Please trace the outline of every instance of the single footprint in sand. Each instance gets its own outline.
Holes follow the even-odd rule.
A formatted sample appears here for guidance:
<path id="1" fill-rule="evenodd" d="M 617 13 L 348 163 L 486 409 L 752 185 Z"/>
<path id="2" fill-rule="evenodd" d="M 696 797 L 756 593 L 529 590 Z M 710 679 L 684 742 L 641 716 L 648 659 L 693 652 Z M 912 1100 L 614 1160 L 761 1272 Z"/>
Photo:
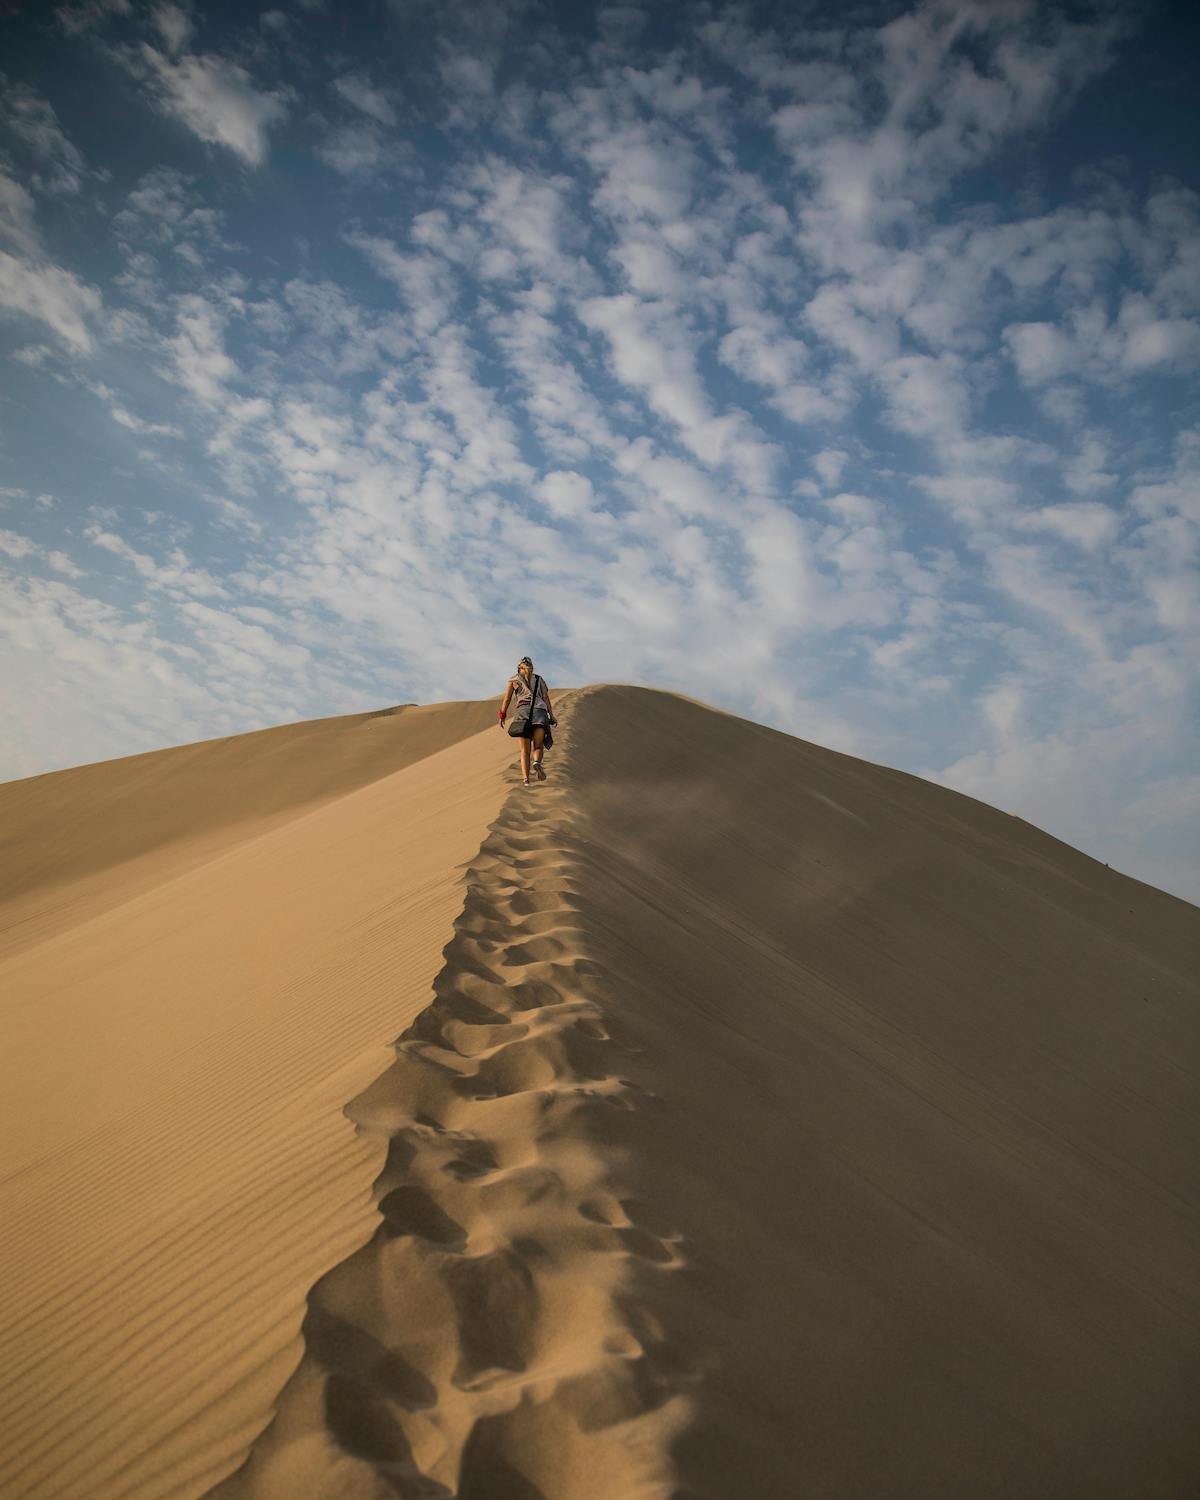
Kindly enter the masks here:
<path id="1" fill-rule="evenodd" d="M 445 1213 L 428 1192 L 414 1184 L 405 1184 L 389 1191 L 380 1201 L 379 1209 L 388 1232 L 394 1235 L 412 1235 L 440 1246 L 464 1246 L 467 1238 L 466 1231 Z"/>
<path id="2" fill-rule="evenodd" d="M 478 1389 L 500 1376 L 525 1370 L 534 1351 L 540 1303 L 535 1279 L 526 1261 L 511 1248 L 447 1264 L 444 1275 L 458 1318 L 460 1358 L 452 1383 L 464 1389 Z"/>

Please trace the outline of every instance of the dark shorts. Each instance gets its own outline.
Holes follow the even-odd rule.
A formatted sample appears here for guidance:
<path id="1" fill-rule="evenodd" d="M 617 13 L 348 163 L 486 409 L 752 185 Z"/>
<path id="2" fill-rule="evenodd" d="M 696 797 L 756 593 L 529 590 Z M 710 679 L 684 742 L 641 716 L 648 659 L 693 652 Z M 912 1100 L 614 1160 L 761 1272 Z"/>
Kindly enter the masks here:
<path id="1" fill-rule="evenodd" d="M 553 738 L 549 721 L 549 716 L 543 708 L 538 708 L 533 717 L 526 725 L 520 737 L 532 740 L 534 729 L 541 727 L 545 732 L 543 745 L 548 748 L 553 744 Z"/>

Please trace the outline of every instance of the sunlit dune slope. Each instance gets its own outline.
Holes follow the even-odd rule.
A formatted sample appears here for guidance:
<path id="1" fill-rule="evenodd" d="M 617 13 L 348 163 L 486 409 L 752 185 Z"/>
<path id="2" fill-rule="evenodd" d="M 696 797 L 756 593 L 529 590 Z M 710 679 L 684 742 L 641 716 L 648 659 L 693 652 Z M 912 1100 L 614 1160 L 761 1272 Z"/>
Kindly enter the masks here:
<path id="1" fill-rule="evenodd" d="M 0 784 L 0 952 L 43 938 L 86 913 L 92 913 L 320 802 L 342 795 L 423 758 L 495 722 L 495 700 L 417 706 L 406 705 L 370 713 L 322 719 L 161 750 Z"/>
<path id="2" fill-rule="evenodd" d="M 1013 818 L 945 790 L 657 692 L 602 687 L 574 700 L 551 784 L 513 793 L 479 853 L 431 1004 L 403 1034 L 394 1062 L 350 1107 L 362 1127 L 391 1135 L 376 1235 L 311 1289 L 303 1359 L 247 1465 L 216 1492 L 221 1500 L 452 1495 L 461 1500 L 599 1500 L 772 1497 L 1183 1496 L 1197 1492 L 1200 1457 L 1194 1413 L 1200 1343 L 1196 1160 L 1199 912 L 1117 874 Z"/>
<path id="3" fill-rule="evenodd" d="M 48 907 L 55 935 L 11 953 L 0 970 L 0 1494 L 72 1497 L 197 1495 L 244 1453 L 296 1359 L 304 1294 L 314 1279 L 369 1234 L 382 1145 L 356 1133 L 341 1106 L 387 1062 L 387 1043 L 424 1002 L 461 897 L 461 874 L 502 802 L 509 745 L 472 704 L 292 727 L 45 777 L 6 788 L 4 876 L 30 927 Z M 139 856 L 157 861 L 154 879 L 128 877 Z"/>

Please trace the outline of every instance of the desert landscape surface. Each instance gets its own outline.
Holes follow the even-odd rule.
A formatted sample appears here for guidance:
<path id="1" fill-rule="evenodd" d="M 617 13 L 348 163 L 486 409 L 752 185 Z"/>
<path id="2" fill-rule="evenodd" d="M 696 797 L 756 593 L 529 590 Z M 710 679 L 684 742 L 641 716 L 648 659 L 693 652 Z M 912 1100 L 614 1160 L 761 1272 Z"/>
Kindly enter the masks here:
<path id="1" fill-rule="evenodd" d="M 562 694 L 549 782 L 522 789 L 492 702 L 434 705 L 297 724 L 0 786 L 0 1495 L 7 1497 L 457 1497 L 461 1500 L 709 1500 L 935 1496 L 1189 1497 L 1200 1489 L 1200 1046 L 1200 912 L 966 796 L 664 693 L 605 685 Z"/>

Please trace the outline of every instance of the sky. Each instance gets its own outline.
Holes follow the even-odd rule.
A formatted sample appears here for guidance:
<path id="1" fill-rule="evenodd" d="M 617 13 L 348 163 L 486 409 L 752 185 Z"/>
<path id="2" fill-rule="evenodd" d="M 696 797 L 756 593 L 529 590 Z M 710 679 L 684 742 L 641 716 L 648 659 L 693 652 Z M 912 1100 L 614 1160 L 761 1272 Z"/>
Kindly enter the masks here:
<path id="1" fill-rule="evenodd" d="M 516 0 L 295 0 L 271 7 L 70 0 L 0 8 L 0 778 L 19 777 L 159 746 L 385 704 L 498 695 L 524 651 L 554 686 L 616 680 L 672 689 L 832 747 L 921 774 L 1017 814 L 1123 871 L 1200 902 L 1200 400 L 1200 212 L 1194 6 L 970 0 L 891 4 L 539 4 Z"/>

